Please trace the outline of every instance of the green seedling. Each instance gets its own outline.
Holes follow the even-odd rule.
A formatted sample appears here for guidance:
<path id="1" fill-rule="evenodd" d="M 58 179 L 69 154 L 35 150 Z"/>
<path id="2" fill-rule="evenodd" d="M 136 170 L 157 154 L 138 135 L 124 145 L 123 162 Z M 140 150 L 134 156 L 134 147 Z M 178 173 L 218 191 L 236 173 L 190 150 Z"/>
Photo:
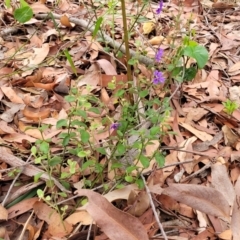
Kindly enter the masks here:
<path id="1" fill-rule="evenodd" d="M 232 115 L 234 111 L 238 109 L 239 105 L 234 101 L 232 101 L 229 99 L 226 100 L 226 101 L 222 103 L 224 107 L 224 110 L 228 115 Z"/>

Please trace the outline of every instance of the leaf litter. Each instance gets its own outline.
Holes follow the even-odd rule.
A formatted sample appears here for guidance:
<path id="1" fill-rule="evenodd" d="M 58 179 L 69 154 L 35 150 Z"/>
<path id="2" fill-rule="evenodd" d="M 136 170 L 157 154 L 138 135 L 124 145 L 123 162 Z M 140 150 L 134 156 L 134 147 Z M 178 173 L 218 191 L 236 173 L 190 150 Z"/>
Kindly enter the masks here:
<path id="1" fill-rule="evenodd" d="M 162 230 L 154 217 L 155 212 L 159 213 L 160 221 L 168 239 L 232 239 L 236 240 L 240 239 L 239 224 L 239 174 L 239 109 L 235 110 L 231 116 L 227 116 L 221 103 L 227 99 L 239 103 L 240 61 L 238 50 L 240 36 L 238 26 L 239 14 L 238 4 L 228 2 L 192 1 L 185 0 L 181 11 L 176 1 L 169 3 L 157 21 L 161 21 L 162 29 L 155 29 L 154 12 L 158 5 L 151 3 L 151 8 L 143 11 L 148 20 L 140 24 L 140 32 L 136 32 L 129 40 L 132 56 L 137 48 L 136 41 L 142 42 L 139 48 L 147 52 L 147 57 L 140 57 L 138 65 L 139 75 L 151 79 L 152 73 L 145 65 L 151 64 L 158 45 L 171 55 L 170 45 L 174 35 L 178 36 L 176 30 L 167 24 L 173 20 L 172 16 L 181 12 L 180 18 L 183 26 L 192 14 L 192 26 L 196 31 L 195 38 L 199 43 L 208 47 L 210 57 L 207 64 L 207 68 L 200 70 L 193 81 L 183 83 L 180 95 L 172 100 L 173 109 L 167 123 L 177 135 L 166 134 L 161 141 L 147 146 L 144 156 L 148 157 L 159 148 L 166 154 L 164 167 L 156 168 L 154 158 L 144 171 L 148 173 L 146 180 L 155 202 L 155 208 L 150 207 L 149 200 L 146 190 L 138 190 L 137 185 L 127 185 L 121 189 L 111 191 L 105 195 L 101 187 L 97 192 L 83 189 L 83 178 L 94 179 L 94 173 L 90 165 L 81 174 L 76 173 L 69 179 L 71 191 L 67 190 L 60 179 L 48 176 L 42 168 L 33 161 L 26 162 L 30 154 L 31 147 L 39 140 L 52 138 L 51 151 L 57 153 L 63 149 L 58 144 L 59 136 L 65 132 L 56 128 L 58 120 L 66 118 L 71 105 L 63 97 L 69 93 L 71 87 L 76 86 L 81 94 L 86 96 L 95 96 L 100 103 L 96 112 L 87 111 L 87 115 L 96 126 L 93 131 L 90 127 L 88 132 L 93 134 L 95 144 L 99 147 L 107 147 L 104 143 L 114 136 L 116 130 L 107 128 L 100 124 L 102 119 L 110 114 L 117 120 L 121 109 L 109 88 L 114 78 L 118 89 L 125 89 L 127 80 L 125 59 L 113 57 L 114 48 L 107 54 L 97 38 L 92 38 L 85 25 L 91 18 L 92 14 L 87 7 L 89 3 L 82 5 L 62 0 L 57 9 L 53 8 L 55 2 L 47 2 L 29 3 L 35 15 L 30 21 L 19 27 L 12 16 L 12 9 L 0 10 L 6 25 L 1 25 L 0 38 L 1 43 L 0 54 L 0 92 L 1 104 L 0 141 L 0 179 L 1 183 L 0 208 L 0 237 L 4 239 L 14 239 L 21 234 L 30 239 L 87 239 L 85 228 L 80 226 L 86 224 L 90 239 L 164 239 Z M 50 184 L 49 180 L 53 181 L 55 186 L 68 196 L 65 200 L 60 194 L 55 196 L 56 207 L 50 206 L 36 198 L 36 189 Z M 116 13 L 114 39 L 121 39 L 123 28 L 119 2 Z M 131 15 L 138 14 L 136 3 L 127 0 L 126 7 Z M 110 25 L 106 24 L 104 37 L 113 47 L 112 35 Z M 78 208 L 76 197 L 84 196 L 88 198 L 88 205 Z M 15 178 L 7 173 L 20 166 L 20 178 L 12 185 Z M 69 49 L 74 68 L 60 53 L 64 49 Z M 137 153 L 129 151 L 121 160 L 134 162 Z M 63 221 L 58 210 L 65 205 L 69 206 Z M 106 183 L 114 180 L 115 172 L 111 171 L 105 176 Z M 55 23 L 44 14 L 53 12 L 56 18 Z M 161 98 L 161 89 L 155 88 L 151 93 Z M 37 127 L 39 123 L 47 124 L 48 128 L 40 131 Z M 98 7 L 97 1 L 94 6 L 100 16 L 105 10 Z M 98 153 L 94 153 L 101 163 L 107 160 Z M 134 144 L 138 136 L 128 139 L 129 145 Z M 26 192 L 30 197 L 18 199 Z M 36 174 L 41 179 L 33 183 Z M 71 170 L 67 169 L 60 169 L 66 173 Z M 81 25 L 79 20 L 87 21 Z M 71 193 L 77 189 L 77 195 Z M 175 42 L 180 42 L 176 36 Z"/>

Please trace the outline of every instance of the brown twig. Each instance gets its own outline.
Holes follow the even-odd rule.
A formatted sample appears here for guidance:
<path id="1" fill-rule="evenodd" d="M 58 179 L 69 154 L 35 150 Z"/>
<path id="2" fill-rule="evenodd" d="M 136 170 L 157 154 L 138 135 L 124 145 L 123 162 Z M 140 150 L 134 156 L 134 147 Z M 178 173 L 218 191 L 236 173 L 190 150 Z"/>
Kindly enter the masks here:
<path id="1" fill-rule="evenodd" d="M 93 25 L 93 24 L 82 19 L 78 19 L 70 16 L 69 21 L 86 29 L 92 32 L 94 31 L 94 27 L 89 27 Z M 154 60 L 139 54 L 138 54 L 134 51 L 130 49 L 129 51 L 132 58 L 133 56 L 138 59 L 138 61 L 148 66 L 150 65 L 154 65 Z M 111 46 L 115 48 L 119 48 L 122 52 L 126 53 L 126 50 L 124 46 L 121 46 L 121 44 L 117 42 L 106 34 L 104 33 L 103 32 L 103 36 L 107 43 Z M 47 19 L 51 18 L 49 14 L 37 14 L 34 16 L 38 19 Z M 52 16 L 57 19 L 59 19 L 63 16 L 53 13 Z M 102 34 L 100 33 L 98 33 L 101 38 Z"/>
<path id="2" fill-rule="evenodd" d="M 141 177 L 144 183 L 146 191 L 148 195 L 150 202 L 150 204 L 152 208 L 156 221 L 157 222 L 163 236 L 165 240 L 168 240 L 167 236 L 159 219 L 159 217 L 156 211 L 154 203 L 152 198 L 151 193 L 147 185 L 144 177 L 142 173 L 141 176 Z"/>

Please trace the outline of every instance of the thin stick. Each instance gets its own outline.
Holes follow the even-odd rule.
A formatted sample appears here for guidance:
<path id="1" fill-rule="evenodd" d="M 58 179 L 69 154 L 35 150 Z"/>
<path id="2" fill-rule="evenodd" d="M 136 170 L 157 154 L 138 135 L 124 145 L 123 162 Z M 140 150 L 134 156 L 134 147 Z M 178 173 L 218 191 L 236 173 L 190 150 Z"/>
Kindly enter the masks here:
<path id="1" fill-rule="evenodd" d="M 138 61 L 148 66 L 150 65 L 154 65 L 155 64 L 154 60 L 139 54 L 134 51 L 130 49 L 129 50 L 131 57 L 133 57 L 133 56 L 138 59 Z M 85 21 L 85 20 L 72 17 L 71 18 L 70 16 L 69 21 L 86 29 L 92 32 L 94 31 L 94 27 L 89 27 L 91 24 L 91 26 L 95 24 Z M 126 53 L 126 50 L 124 46 L 121 46 L 121 43 L 116 42 L 116 41 L 107 35 L 108 34 L 103 33 L 104 38 L 109 45 L 115 48 L 119 48 L 123 53 Z M 37 14 L 34 16 L 38 19 L 47 19 L 51 18 L 49 14 Z M 52 16 L 57 19 L 59 19 L 63 16 L 56 14 L 52 13 Z M 101 37 L 102 36 L 101 32 L 97 34 Z"/>
<path id="2" fill-rule="evenodd" d="M 6 195 L 2 203 L 2 206 L 4 206 L 9 196 L 11 191 L 14 186 L 15 183 L 23 171 L 24 170 L 24 166 L 21 166 L 20 169 L 19 173 L 17 175 L 14 179 L 10 186 Z M 32 155 L 31 153 L 26 162 L 27 164 L 30 160 Z"/>
<path id="3" fill-rule="evenodd" d="M 144 183 L 146 190 L 147 193 L 149 198 L 152 209 L 156 220 L 163 236 L 165 240 L 168 240 L 167 236 L 160 221 L 157 213 L 155 207 L 151 194 L 151 193 L 147 185 L 144 177 L 142 173 L 141 176 L 141 177 Z"/>
<path id="4" fill-rule="evenodd" d="M 18 239 L 18 240 L 22 240 L 24 236 L 24 234 L 31 219 L 33 215 L 34 211 L 33 210 L 31 214 L 24 225 L 23 229 Z"/>
<path id="5" fill-rule="evenodd" d="M 23 171 L 24 168 L 22 167 L 20 167 L 20 171 L 19 172 L 14 179 L 11 184 L 5 197 L 2 203 L 2 206 L 4 206 L 9 196 L 11 191 L 14 186 L 15 183 Z"/>
<path id="6" fill-rule="evenodd" d="M 89 240 L 91 235 L 91 231 L 93 223 L 93 220 L 88 230 L 88 231 L 87 239 L 85 240 Z"/>

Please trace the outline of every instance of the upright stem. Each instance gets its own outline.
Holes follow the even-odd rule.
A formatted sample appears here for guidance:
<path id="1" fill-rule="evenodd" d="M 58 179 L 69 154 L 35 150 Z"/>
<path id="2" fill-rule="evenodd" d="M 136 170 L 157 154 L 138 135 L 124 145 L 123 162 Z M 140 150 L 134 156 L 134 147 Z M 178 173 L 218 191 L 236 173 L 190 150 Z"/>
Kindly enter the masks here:
<path id="1" fill-rule="evenodd" d="M 125 0 L 121 0 L 122 15 L 123 19 L 124 38 L 125 48 L 126 52 L 127 68 L 127 73 L 128 81 L 132 81 L 132 78 L 131 67 L 128 63 L 131 57 L 129 49 L 129 44 L 128 31 L 127 22 L 126 13 Z"/>

